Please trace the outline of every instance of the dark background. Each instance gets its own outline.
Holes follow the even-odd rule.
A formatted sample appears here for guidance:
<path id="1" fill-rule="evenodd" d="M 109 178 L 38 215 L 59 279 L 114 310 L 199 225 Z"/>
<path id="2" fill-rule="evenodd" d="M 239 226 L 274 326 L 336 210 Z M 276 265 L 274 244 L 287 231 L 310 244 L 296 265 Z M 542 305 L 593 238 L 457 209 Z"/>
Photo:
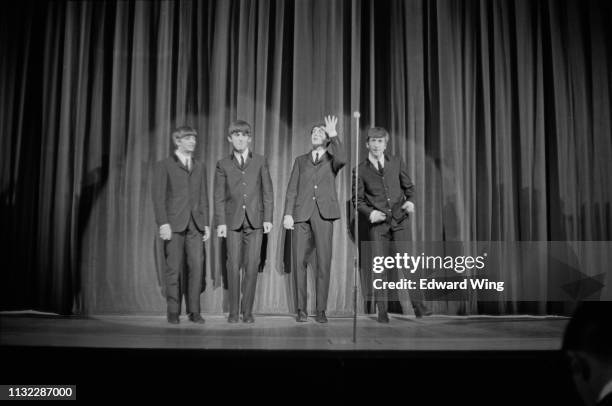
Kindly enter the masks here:
<path id="1" fill-rule="evenodd" d="M 308 149 L 307 129 L 327 112 L 340 116 L 340 132 L 353 157 L 357 145 L 351 111 L 361 110 L 360 131 L 377 124 L 390 129 L 392 152 L 405 158 L 417 187 L 417 214 L 412 229 L 414 239 L 426 241 L 499 240 L 610 240 L 612 236 L 612 77 L 612 7 L 610 1 L 218 1 L 198 2 L 1 2 L 0 7 L 0 240 L 3 256 L 0 310 L 33 309 L 62 313 L 162 313 L 165 306 L 157 285 L 153 252 L 155 234 L 149 190 L 152 165 L 171 151 L 169 132 L 175 125 L 192 124 L 202 135 L 198 154 L 211 176 L 216 160 L 229 151 L 224 137 L 228 122 L 239 117 L 254 124 L 254 151 L 268 155 L 276 189 L 275 229 L 269 249 L 270 262 L 259 284 L 257 310 L 285 314 L 292 303 L 281 267 L 281 219 L 285 190 L 293 159 Z M 329 399 L 390 397 L 412 403 L 573 404 L 577 401 L 561 353 L 380 353 L 330 354 L 95 350 L 1 347 L 3 383 L 77 383 L 85 398 L 115 399 L 110 385 L 134 398 L 174 399 L 181 394 L 268 396 L 288 390 L 286 401 L 333 392 Z M 337 224 L 330 310 L 340 315 L 352 310 L 352 246 L 346 232 L 346 212 Z M 210 289 L 203 297 L 205 312 L 223 311 L 223 293 L 209 272 Z M 436 313 L 482 312 L 474 300 L 434 304 Z M 353 159 L 337 181 L 341 198 L 347 200 Z M 487 313 L 520 313 L 521 303 L 493 303 Z M 551 312 L 545 295 L 529 309 L 537 314 Z M 214 238 L 210 245 L 209 269 L 217 269 Z M 250 378 L 234 385 L 233 375 Z"/>

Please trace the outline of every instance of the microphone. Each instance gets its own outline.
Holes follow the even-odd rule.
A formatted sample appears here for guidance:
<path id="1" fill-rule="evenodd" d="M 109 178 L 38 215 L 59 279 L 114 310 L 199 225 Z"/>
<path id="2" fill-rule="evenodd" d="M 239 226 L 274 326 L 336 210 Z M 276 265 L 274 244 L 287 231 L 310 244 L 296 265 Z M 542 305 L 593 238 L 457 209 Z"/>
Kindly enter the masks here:
<path id="1" fill-rule="evenodd" d="M 353 116 L 355 119 L 359 119 L 360 117 L 360 113 L 359 111 L 355 111 L 353 112 Z"/>

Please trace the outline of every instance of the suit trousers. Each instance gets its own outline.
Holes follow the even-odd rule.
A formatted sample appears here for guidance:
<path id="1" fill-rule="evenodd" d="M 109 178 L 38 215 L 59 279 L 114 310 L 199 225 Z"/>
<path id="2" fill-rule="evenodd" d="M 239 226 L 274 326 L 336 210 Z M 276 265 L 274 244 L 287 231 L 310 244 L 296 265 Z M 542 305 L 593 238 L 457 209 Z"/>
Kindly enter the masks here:
<path id="1" fill-rule="evenodd" d="M 316 311 L 326 311 L 329 289 L 333 234 L 333 220 L 326 220 L 321 217 L 318 207 L 315 207 L 311 216 L 306 222 L 298 222 L 294 224 L 294 234 L 295 242 L 293 246 L 294 249 L 292 255 L 296 263 L 294 267 L 295 271 L 294 279 L 297 295 L 298 309 L 307 312 L 307 269 L 306 258 L 313 244 L 316 250 L 316 259 L 317 265 L 315 270 L 314 268 L 316 284 L 315 288 L 316 294 Z"/>
<path id="2" fill-rule="evenodd" d="M 181 270 L 186 258 L 187 270 L 187 278 L 186 282 L 187 286 L 182 289 L 186 293 L 187 313 L 200 313 L 200 297 L 202 284 L 203 270 L 203 247 L 202 234 L 197 228 L 191 216 L 188 225 L 186 229 L 180 232 L 173 232 L 170 241 L 165 241 L 166 269 L 165 275 L 166 285 L 166 291 L 167 309 L 169 313 L 178 313 L 181 299 L 179 295 L 179 278 Z"/>
<path id="3" fill-rule="evenodd" d="M 230 316 L 237 316 L 241 309 L 242 315 L 251 315 L 255 296 L 263 233 L 263 229 L 259 228 L 257 229 L 253 228 L 248 220 L 246 215 L 242 225 L 238 230 L 227 230 L 227 242 L 228 262 L 227 266 L 228 278 L 229 308 Z M 241 282 L 241 269 L 245 271 Z"/>
<path id="4" fill-rule="evenodd" d="M 410 230 L 408 226 L 409 219 L 407 218 L 397 224 L 394 218 L 391 222 L 383 222 L 370 225 L 369 232 L 369 238 L 372 242 L 372 256 L 395 256 L 396 253 L 403 252 L 405 248 L 403 243 L 411 239 Z M 379 289 L 374 291 L 374 298 L 379 312 L 386 312 L 388 308 L 388 291 L 385 289 Z M 412 306 L 414 307 L 423 302 L 423 296 L 421 291 L 412 291 L 410 297 Z M 387 270 L 376 276 L 384 282 L 388 281 Z"/>

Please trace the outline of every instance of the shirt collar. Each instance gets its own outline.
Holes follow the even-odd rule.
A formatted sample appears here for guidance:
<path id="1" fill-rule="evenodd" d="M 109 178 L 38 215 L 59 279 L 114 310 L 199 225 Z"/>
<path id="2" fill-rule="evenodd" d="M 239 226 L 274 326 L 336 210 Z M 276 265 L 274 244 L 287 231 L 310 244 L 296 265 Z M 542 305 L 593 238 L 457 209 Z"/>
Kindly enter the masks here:
<path id="1" fill-rule="evenodd" d="M 313 161 L 316 157 L 317 152 L 319 154 L 319 158 L 320 160 L 327 151 L 327 149 L 320 150 L 316 149 L 313 149 L 311 152 L 311 157 L 312 155 Z"/>
<path id="2" fill-rule="evenodd" d="M 243 153 L 239 153 L 235 151 L 233 151 L 233 155 L 240 163 L 240 157 L 241 155 L 246 163 L 247 158 L 251 156 L 250 151 L 247 147 Z"/>
<path id="3" fill-rule="evenodd" d="M 180 152 L 179 150 L 175 150 L 175 154 L 184 165 L 187 165 L 187 163 L 191 158 L 191 156 Z"/>
<path id="4" fill-rule="evenodd" d="M 377 162 L 378 162 L 376 158 L 369 152 L 368 153 L 368 159 L 373 166 L 377 168 L 378 167 Z M 382 165 L 383 169 L 385 164 L 384 161 L 386 160 L 386 156 L 384 153 L 383 156 L 381 160 L 380 161 Z"/>

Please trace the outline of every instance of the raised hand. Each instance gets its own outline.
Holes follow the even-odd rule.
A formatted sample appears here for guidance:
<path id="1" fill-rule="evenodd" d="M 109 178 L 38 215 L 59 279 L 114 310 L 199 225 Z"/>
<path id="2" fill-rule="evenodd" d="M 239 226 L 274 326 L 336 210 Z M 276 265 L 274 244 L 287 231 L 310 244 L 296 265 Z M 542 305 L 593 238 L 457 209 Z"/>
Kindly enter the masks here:
<path id="1" fill-rule="evenodd" d="M 336 126 L 339 119 L 335 116 L 330 116 L 332 115 L 328 116 L 325 116 L 324 121 L 325 119 L 325 130 L 329 137 L 333 137 L 337 136 Z"/>

